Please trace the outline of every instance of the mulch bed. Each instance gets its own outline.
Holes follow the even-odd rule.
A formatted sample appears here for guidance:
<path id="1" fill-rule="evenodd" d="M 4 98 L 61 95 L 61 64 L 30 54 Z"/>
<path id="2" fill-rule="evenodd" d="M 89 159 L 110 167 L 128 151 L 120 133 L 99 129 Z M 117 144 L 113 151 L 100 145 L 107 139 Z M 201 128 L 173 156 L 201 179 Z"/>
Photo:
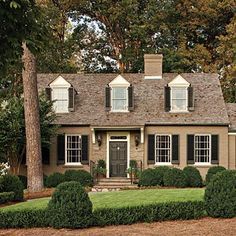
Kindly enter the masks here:
<path id="1" fill-rule="evenodd" d="M 38 198 L 51 197 L 53 192 L 54 192 L 55 189 L 53 188 L 44 188 L 43 191 L 38 192 L 30 193 L 27 191 L 24 192 L 24 198 L 25 200 L 34 199 Z"/>

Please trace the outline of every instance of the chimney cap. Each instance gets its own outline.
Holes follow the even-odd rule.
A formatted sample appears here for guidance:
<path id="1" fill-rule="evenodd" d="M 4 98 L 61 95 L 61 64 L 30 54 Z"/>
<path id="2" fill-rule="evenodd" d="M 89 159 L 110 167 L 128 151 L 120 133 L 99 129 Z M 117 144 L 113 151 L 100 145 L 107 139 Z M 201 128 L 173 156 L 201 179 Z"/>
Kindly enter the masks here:
<path id="1" fill-rule="evenodd" d="M 162 59 L 163 58 L 163 54 L 144 54 L 144 59 Z"/>

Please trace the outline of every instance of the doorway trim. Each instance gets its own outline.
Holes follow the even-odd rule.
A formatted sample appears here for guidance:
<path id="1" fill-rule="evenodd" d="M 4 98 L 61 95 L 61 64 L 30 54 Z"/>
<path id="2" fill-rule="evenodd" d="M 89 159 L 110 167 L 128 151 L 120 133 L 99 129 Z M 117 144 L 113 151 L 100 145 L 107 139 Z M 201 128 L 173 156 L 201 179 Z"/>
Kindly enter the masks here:
<path id="1" fill-rule="evenodd" d="M 127 143 L 127 168 L 129 168 L 130 160 L 130 132 L 107 132 L 107 149 L 106 166 L 107 171 L 106 174 L 106 178 L 110 178 L 110 158 L 109 153 L 110 141 L 126 141 Z M 126 139 L 111 139 L 111 136 L 126 136 Z M 129 175 L 127 172 L 127 177 L 128 179 Z"/>

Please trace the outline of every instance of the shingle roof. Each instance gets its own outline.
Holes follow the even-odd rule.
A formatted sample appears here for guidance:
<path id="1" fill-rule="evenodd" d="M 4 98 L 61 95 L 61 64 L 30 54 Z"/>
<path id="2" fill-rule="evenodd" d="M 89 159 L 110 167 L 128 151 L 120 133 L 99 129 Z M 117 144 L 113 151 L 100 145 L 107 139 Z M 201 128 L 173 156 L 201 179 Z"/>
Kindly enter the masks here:
<path id="1" fill-rule="evenodd" d="M 232 131 L 236 131 L 236 103 L 228 103 L 226 104 L 229 118 L 230 122 L 230 126 L 229 130 Z"/>
<path id="2" fill-rule="evenodd" d="M 75 104 L 75 112 L 71 112 L 66 114 L 58 114 L 57 123 L 62 124 L 84 125 L 87 124 L 94 126 L 126 126 L 150 124 L 167 124 L 202 125 L 221 125 L 229 123 L 227 112 L 217 74 L 191 73 L 184 73 L 180 75 L 189 82 L 194 87 L 195 105 L 195 111 L 187 113 L 175 113 L 165 112 L 164 107 L 164 86 L 178 75 L 170 72 L 170 74 L 163 74 L 163 79 L 157 80 L 144 80 L 144 74 L 121 74 L 125 79 L 134 86 L 134 95 L 135 107 L 134 111 L 123 113 L 114 113 L 105 111 L 105 86 L 115 78 L 118 74 L 59 74 L 65 79 L 74 86 L 77 92 Z M 38 74 L 38 86 L 39 90 L 43 89 L 60 75 L 58 74 Z"/>

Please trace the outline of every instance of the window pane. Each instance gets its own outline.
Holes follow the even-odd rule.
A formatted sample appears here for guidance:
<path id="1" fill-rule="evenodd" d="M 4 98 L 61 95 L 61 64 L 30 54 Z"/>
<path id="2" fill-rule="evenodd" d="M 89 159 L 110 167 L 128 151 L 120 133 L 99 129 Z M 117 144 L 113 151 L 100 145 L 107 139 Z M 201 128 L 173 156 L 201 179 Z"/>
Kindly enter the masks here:
<path id="1" fill-rule="evenodd" d="M 186 99 L 186 88 L 172 88 L 172 98 L 175 99 Z"/>
<path id="2" fill-rule="evenodd" d="M 126 98 L 126 94 L 127 88 L 120 87 L 122 88 L 114 88 L 112 89 L 113 93 L 113 98 L 116 99 L 125 99 Z"/>
<path id="3" fill-rule="evenodd" d="M 112 104 L 113 110 L 126 110 L 126 100 L 113 100 L 113 106 Z"/>
<path id="4" fill-rule="evenodd" d="M 53 98 L 54 104 L 53 102 L 54 110 L 57 112 L 68 112 L 68 89 L 66 88 L 54 88 L 52 93 L 53 97 L 52 100 Z"/>
<path id="5" fill-rule="evenodd" d="M 169 135 L 157 135 L 156 138 L 156 160 L 157 164 L 159 162 L 166 163 L 170 163 L 171 161 L 170 152 L 171 154 L 170 145 L 170 139 L 171 139 Z"/>
<path id="6" fill-rule="evenodd" d="M 67 136 L 67 163 L 76 163 L 81 162 L 81 137 L 76 135 L 70 135 L 72 136 Z"/>
<path id="7" fill-rule="evenodd" d="M 172 102 L 172 109 L 175 110 L 186 110 L 186 99 L 184 100 L 179 100 L 173 99 Z"/>
<path id="8" fill-rule="evenodd" d="M 185 88 L 171 88 L 171 95 L 172 105 L 171 109 L 174 110 L 179 111 L 183 110 L 187 110 L 187 89 Z"/>
<path id="9" fill-rule="evenodd" d="M 210 162 L 210 135 L 195 135 L 195 154 L 195 162 L 201 163 L 205 163 Z"/>

